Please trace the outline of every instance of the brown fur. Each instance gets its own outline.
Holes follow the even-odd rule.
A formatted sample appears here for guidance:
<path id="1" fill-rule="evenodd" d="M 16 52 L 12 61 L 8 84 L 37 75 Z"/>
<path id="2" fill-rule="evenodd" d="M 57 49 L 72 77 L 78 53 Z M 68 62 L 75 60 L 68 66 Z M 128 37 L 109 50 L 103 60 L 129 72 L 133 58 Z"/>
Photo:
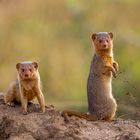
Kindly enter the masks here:
<path id="1" fill-rule="evenodd" d="M 69 111 L 63 111 L 62 114 L 67 121 L 67 116 L 71 116 L 74 115 L 87 120 L 106 120 L 108 121 L 113 119 L 115 115 L 117 106 L 115 99 L 113 98 L 112 91 L 112 74 L 114 78 L 115 77 L 118 70 L 118 66 L 117 62 L 114 61 L 113 54 L 113 35 L 112 33 L 101 32 L 97 33 L 94 33 L 92 36 L 92 40 L 94 45 L 95 51 L 95 52 L 91 65 L 90 72 L 87 84 L 88 105 L 89 114 L 77 112 Z"/>
<path id="2" fill-rule="evenodd" d="M 97 120 L 97 117 L 93 115 L 89 115 L 89 114 L 83 112 L 79 112 L 66 110 L 62 112 L 62 116 L 64 117 L 66 122 L 70 121 L 68 120 L 68 116 L 75 116 L 85 119 L 89 121 L 93 121 Z"/>
<path id="3" fill-rule="evenodd" d="M 38 64 L 35 62 L 20 62 L 22 63 L 17 63 L 16 66 L 17 71 L 18 75 L 18 80 L 11 83 L 7 92 L 4 97 L 5 103 L 9 105 L 14 105 L 14 101 L 19 102 L 22 104 L 22 110 L 23 114 L 27 114 L 27 106 L 28 102 L 32 100 L 33 100 L 36 96 L 38 100 L 41 107 L 41 109 L 43 113 L 45 112 L 45 108 L 44 97 L 42 91 L 41 92 L 40 78 L 38 70 Z"/>

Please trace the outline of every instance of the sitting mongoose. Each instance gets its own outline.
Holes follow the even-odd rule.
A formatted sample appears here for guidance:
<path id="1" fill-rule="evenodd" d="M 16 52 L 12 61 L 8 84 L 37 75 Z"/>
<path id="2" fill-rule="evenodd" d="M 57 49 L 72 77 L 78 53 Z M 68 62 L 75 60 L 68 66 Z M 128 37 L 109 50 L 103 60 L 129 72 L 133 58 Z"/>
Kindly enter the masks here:
<path id="1" fill-rule="evenodd" d="M 28 113 L 27 109 L 27 105 L 29 101 L 30 101 L 36 97 L 37 97 L 39 104 L 40 104 L 42 113 L 46 112 L 45 111 L 45 105 L 44 98 L 43 94 L 41 90 L 40 80 L 40 76 L 38 70 L 38 66 L 37 62 L 32 62 L 28 61 L 26 62 L 21 62 L 16 64 L 16 67 L 18 76 L 17 80 L 12 82 L 10 85 L 8 90 L 4 96 L 5 103 L 12 106 L 13 104 L 14 106 L 14 102 L 18 102 L 21 103 L 22 107 L 22 112 L 23 114 L 27 114 Z"/>
<path id="2" fill-rule="evenodd" d="M 71 111 L 67 111 L 67 110 L 62 112 L 62 116 L 66 119 L 64 120 L 68 120 L 68 116 L 77 116 L 81 118 L 83 118 L 90 121 L 100 120 L 104 120 L 108 121 L 113 119 L 115 115 L 117 106 L 116 102 L 112 94 L 112 74 L 114 78 L 115 77 L 118 70 L 118 63 L 114 61 L 113 54 L 113 33 L 104 32 L 100 32 L 98 33 L 94 33 L 92 36 L 92 41 L 94 45 L 95 53 L 93 59 L 91 63 L 90 71 L 87 84 L 88 105 L 89 114 L 88 112 L 88 114 L 80 112 Z"/>

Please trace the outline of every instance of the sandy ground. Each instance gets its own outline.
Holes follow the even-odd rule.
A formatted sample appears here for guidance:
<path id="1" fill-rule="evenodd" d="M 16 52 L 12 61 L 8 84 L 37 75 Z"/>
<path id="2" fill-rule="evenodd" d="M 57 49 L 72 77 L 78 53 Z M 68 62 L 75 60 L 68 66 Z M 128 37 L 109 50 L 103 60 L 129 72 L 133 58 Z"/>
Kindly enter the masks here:
<path id="1" fill-rule="evenodd" d="M 46 113 L 44 114 L 39 113 L 39 106 L 36 104 L 30 104 L 28 107 L 29 111 L 29 115 L 22 115 L 20 111 L 20 105 L 16 105 L 15 107 L 12 107 L 5 105 L 2 99 L 0 99 L 0 140 L 7 140 L 5 139 L 12 140 L 140 140 L 140 121 L 128 120 L 117 119 L 117 120 L 110 122 L 99 121 L 93 122 L 88 121 L 72 116 L 74 117 L 69 117 L 69 122 L 65 122 L 63 117 L 61 116 L 61 112 L 56 110 L 55 110 L 53 106 L 50 106 L 46 107 Z"/>

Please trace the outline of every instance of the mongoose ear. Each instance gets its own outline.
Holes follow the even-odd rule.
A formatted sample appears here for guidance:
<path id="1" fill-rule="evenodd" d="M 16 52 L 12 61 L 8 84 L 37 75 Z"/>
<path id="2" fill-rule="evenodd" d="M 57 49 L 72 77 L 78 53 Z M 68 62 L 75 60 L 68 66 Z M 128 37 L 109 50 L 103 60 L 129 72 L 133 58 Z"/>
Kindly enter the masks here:
<path id="1" fill-rule="evenodd" d="M 113 34 L 114 33 L 110 32 L 108 33 L 111 39 L 113 39 Z"/>
<path id="2" fill-rule="evenodd" d="M 96 39 L 96 35 L 98 34 L 94 33 L 92 35 L 92 40 L 94 41 Z"/>
<path id="3" fill-rule="evenodd" d="M 38 63 L 37 62 L 33 62 L 34 67 L 37 69 L 38 69 Z"/>
<path id="4" fill-rule="evenodd" d="M 20 66 L 20 63 L 17 63 L 16 66 L 17 71 L 18 70 Z"/>

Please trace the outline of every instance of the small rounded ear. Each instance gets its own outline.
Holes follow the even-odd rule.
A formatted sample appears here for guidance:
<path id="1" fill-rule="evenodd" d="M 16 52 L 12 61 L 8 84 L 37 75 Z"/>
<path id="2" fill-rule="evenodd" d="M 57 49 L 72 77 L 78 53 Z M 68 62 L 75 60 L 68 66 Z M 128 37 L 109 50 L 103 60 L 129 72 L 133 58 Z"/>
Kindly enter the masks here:
<path id="1" fill-rule="evenodd" d="M 110 32 L 108 33 L 111 39 L 113 39 L 113 34 L 114 33 Z"/>
<path id="2" fill-rule="evenodd" d="M 94 33 L 92 35 L 92 40 L 94 41 L 96 39 L 96 35 L 98 34 Z"/>
<path id="3" fill-rule="evenodd" d="M 17 63 L 16 66 L 17 71 L 18 70 L 20 66 L 20 63 Z"/>
<path id="4" fill-rule="evenodd" d="M 37 69 L 38 69 L 38 63 L 37 62 L 33 62 L 34 67 Z"/>

